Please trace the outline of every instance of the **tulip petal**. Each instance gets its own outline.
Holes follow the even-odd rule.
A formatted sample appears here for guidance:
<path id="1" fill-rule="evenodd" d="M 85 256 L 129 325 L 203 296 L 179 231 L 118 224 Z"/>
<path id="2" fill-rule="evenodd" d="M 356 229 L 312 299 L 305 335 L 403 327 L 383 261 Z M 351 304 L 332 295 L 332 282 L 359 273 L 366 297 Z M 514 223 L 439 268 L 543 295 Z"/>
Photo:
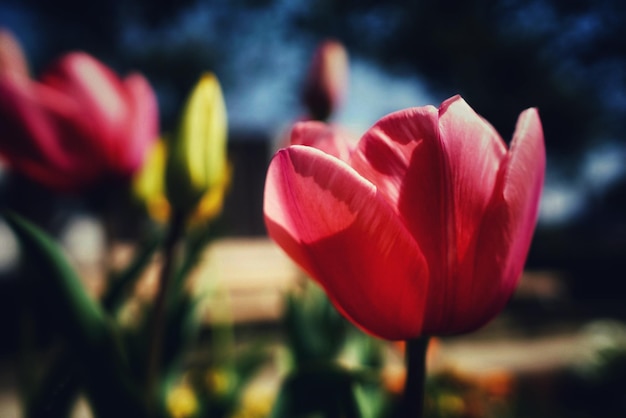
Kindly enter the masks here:
<path id="1" fill-rule="evenodd" d="M 433 142 L 437 137 L 437 109 L 432 106 L 426 106 L 419 108 L 413 108 L 393 113 L 382 118 L 367 132 L 359 142 L 350 160 L 350 165 L 376 186 L 391 206 L 397 210 L 399 215 L 403 215 L 399 209 L 402 192 L 410 192 L 404 189 L 406 177 L 417 149 L 422 148 L 425 142 Z M 433 165 L 438 162 L 434 161 L 427 167 L 423 167 L 423 174 L 427 174 Z M 422 181 L 426 182 L 427 178 L 421 176 Z M 437 155 L 433 155 L 434 159 L 438 160 Z"/>
<path id="2" fill-rule="evenodd" d="M 278 152 L 270 164 L 266 181 L 264 209 L 268 233 L 293 259 L 324 287 L 335 306 L 360 327 L 376 335 L 389 339 L 412 338 L 419 335 L 422 327 L 423 311 L 428 285 L 428 267 L 420 249 L 377 188 L 340 160 L 311 147 L 292 146 Z"/>
<path id="3" fill-rule="evenodd" d="M 529 249 L 538 214 L 539 201 L 544 179 L 546 161 L 544 139 L 540 120 L 536 109 L 528 109 L 520 115 L 509 153 L 499 172 L 498 183 L 482 223 L 477 245 L 474 273 L 474 282 L 467 298 L 467 305 L 462 311 L 471 317 L 466 325 L 470 329 L 483 325 L 503 308 L 513 293 L 522 272 Z"/>
<path id="4" fill-rule="evenodd" d="M 348 161 L 351 153 L 351 139 L 348 134 L 342 131 L 339 127 L 316 121 L 308 121 L 304 122 L 299 122 L 294 125 L 291 131 L 290 145 L 304 145 L 313 147 L 323 151 L 344 161 Z"/>
<path id="5" fill-rule="evenodd" d="M 0 71 L 0 127 L 3 133 L 0 143 L 3 155 L 15 169 L 35 181 L 60 191 L 75 191 L 110 174 L 127 174 L 139 165 L 146 143 L 157 137 L 157 102 L 146 81 L 141 76 L 131 76 L 125 84 L 109 69 L 85 53 L 73 53 L 65 56 L 44 74 L 40 83 L 32 81 L 19 71 Z"/>
<path id="6" fill-rule="evenodd" d="M 393 113 L 383 118 L 372 127 L 362 139 L 352 157 L 351 165 L 378 187 L 422 250 L 429 265 L 430 282 L 424 324 L 428 332 L 435 331 L 442 325 L 444 309 L 451 305 L 456 285 L 451 278 L 450 270 L 456 258 L 453 230 L 449 225 L 450 195 L 444 158 L 438 131 L 438 111 L 432 105 Z"/>
<path id="7" fill-rule="evenodd" d="M 453 333 L 467 321 L 466 312 L 459 308 L 465 304 L 473 283 L 473 269 L 466 266 L 473 265 L 478 231 L 495 186 L 499 169 L 507 151 L 506 146 L 500 136 L 490 124 L 473 111 L 469 105 L 459 96 L 455 96 L 442 103 L 439 109 L 439 137 L 437 143 L 442 158 L 440 191 L 442 202 L 440 210 L 446 216 L 442 221 L 446 229 L 442 231 L 441 251 L 447 258 L 442 261 L 445 270 L 441 272 L 441 279 L 431 289 L 427 311 L 428 332 L 436 332 L 443 330 Z M 424 220 L 414 219 L 420 225 Z"/>
<path id="8" fill-rule="evenodd" d="M 88 120 L 80 118 L 75 121 L 85 123 L 85 128 L 90 130 L 90 135 L 101 139 L 101 145 L 109 160 L 113 160 L 116 156 L 116 145 L 119 139 L 126 136 L 126 122 L 129 110 L 125 91 L 121 81 L 109 68 L 86 53 L 75 52 L 65 55 L 53 66 L 44 73 L 41 79 L 42 83 L 63 93 L 75 100 L 85 114 L 91 115 Z"/>
<path id="9" fill-rule="evenodd" d="M 451 195 L 452 211 L 450 221 L 455 221 L 456 253 L 460 262 L 465 257 L 471 243 L 475 242 L 475 235 L 486 208 L 491 198 L 502 159 L 506 156 L 507 148 L 500 136 L 492 126 L 473 111 L 460 96 L 455 96 L 442 103 L 439 110 L 439 124 L 441 145 L 446 165 L 445 169 L 448 174 L 446 179 L 448 183 L 445 187 Z"/>
<path id="10" fill-rule="evenodd" d="M 138 74 L 132 74 L 123 81 L 126 88 L 130 111 L 128 115 L 128 132 L 124 133 L 128 137 L 127 141 L 118 141 L 117 161 L 113 161 L 111 164 L 120 166 L 119 172 L 131 174 L 141 165 L 152 143 L 156 141 L 158 136 L 158 106 L 156 97 L 147 80 L 142 76 Z"/>
<path id="11" fill-rule="evenodd" d="M 82 161 L 72 157 L 73 153 L 80 155 L 89 147 L 84 141 L 75 141 L 76 132 L 69 133 L 73 130 L 73 117 L 79 110 L 72 101 L 56 91 L 36 83 L 14 83 L 9 79 L 1 79 L 0 84 L 0 127 L 4 135 L 0 136 L 1 151 L 13 167 L 39 183 L 58 189 L 71 190 L 77 185 L 90 180 L 98 165 L 91 163 L 80 172 L 75 166 Z M 77 171 L 82 173 L 81 177 L 74 175 Z"/>
<path id="12" fill-rule="evenodd" d="M 458 270 L 467 257 L 473 260 L 477 230 L 491 197 L 501 162 L 506 153 L 506 146 L 493 127 L 476 114 L 458 95 L 442 103 L 439 110 L 429 106 L 394 113 L 380 120 L 362 139 L 351 163 L 360 173 L 381 188 L 423 250 L 430 264 L 431 283 L 426 316 L 427 331 L 435 332 L 446 328 L 459 298 L 463 298 L 471 281 L 458 279 L 464 274 Z"/>
<path id="13" fill-rule="evenodd" d="M 144 202 L 151 217 L 159 221 L 164 222 L 169 218 L 170 212 L 170 208 L 164 193 L 164 175 L 167 149 L 165 140 L 159 140 L 153 146 L 147 154 L 145 160 L 140 169 L 133 178 L 133 183 L 132 185 L 134 194 L 140 201 Z"/>

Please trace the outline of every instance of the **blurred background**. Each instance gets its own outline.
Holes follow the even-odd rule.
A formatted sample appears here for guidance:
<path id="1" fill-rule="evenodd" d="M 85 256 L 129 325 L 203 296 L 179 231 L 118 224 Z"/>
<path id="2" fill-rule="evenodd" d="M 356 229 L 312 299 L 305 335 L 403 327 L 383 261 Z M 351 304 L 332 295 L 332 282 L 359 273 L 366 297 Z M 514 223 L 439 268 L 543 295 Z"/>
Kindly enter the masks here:
<path id="1" fill-rule="evenodd" d="M 315 47 L 327 37 L 342 41 L 350 55 L 350 81 L 347 100 L 331 119 L 359 136 L 384 114 L 408 107 L 435 104 L 460 93 L 475 110 L 493 124 L 508 143 L 518 115 L 526 107 L 538 107 L 542 119 L 548 155 L 547 179 L 541 203 L 539 223 L 527 264 L 530 273 L 508 310 L 520 332 L 543 332 L 555 324 L 569 330 L 600 318 L 626 319 L 626 172 L 626 3 L 620 0 L 503 0 L 341 1 L 245 0 L 225 1 L 179 0 L 77 1 L 1 0 L 0 26 L 11 30 L 23 45 L 33 74 L 38 74 L 60 54 L 74 50 L 85 50 L 122 74 L 137 70 L 146 76 L 158 95 L 162 131 L 172 130 L 180 106 L 201 72 L 214 71 L 222 83 L 229 119 L 229 151 L 236 171 L 224 213 L 227 235 L 234 237 L 263 237 L 262 192 L 266 167 L 279 138 L 305 111 L 301 101 L 302 85 Z M 2 338 L 3 351 L 11 352 L 11 318 L 15 318 L 12 276 L 7 272 L 0 277 L 0 315 L 7 332 Z M 0 223 L 0 268 L 9 273 L 17 252 L 15 240 Z M 54 206 L 59 224 L 67 227 L 69 200 Z M 2 173 L 0 199 L 5 204 L 12 194 Z M 83 230 L 98 235 L 98 227 L 81 217 Z M 624 390 L 614 396 L 626 404 Z"/>

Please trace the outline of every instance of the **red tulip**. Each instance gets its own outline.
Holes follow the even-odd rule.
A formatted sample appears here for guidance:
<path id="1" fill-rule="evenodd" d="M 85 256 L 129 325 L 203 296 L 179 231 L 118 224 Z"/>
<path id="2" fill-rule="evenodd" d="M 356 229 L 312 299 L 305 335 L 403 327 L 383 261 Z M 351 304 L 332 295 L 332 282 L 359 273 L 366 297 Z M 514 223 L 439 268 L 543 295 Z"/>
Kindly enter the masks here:
<path id="1" fill-rule="evenodd" d="M 145 78 L 137 73 L 122 80 L 103 64 L 85 53 L 71 53 L 63 57 L 37 81 L 32 80 L 25 74 L 20 77 L 0 71 L 0 155 L 17 171 L 37 182 L 51 188 L 64 191 L 75 191 L 95 182 L 112 177 L 128 177 L 141 165 L 145 152 L 158 135 L 158 109 L 155 95 Z"/>
<path id="2" fill-rule="evenodd" d="M 520 114 L 510 150 L 491 125 L 475 113 L 459 96 L 443 102 L 439 109 L 429 106 L 404 110 L 388 115 L 376 123 L 362 138 L 347 163 L 312 147 L 292 146 L 278 151 L 270 165 L 266 179 L 264 209 L 267 232 L 307 273 L 322 285 L 337 308 L 357 325 L 375 335 L 389 339 L 410 339 L 421 335 L 450 334 L 474 330 L 493 318 L 509 300 L 521 275 L 535 226 L 545 169 L 545 151 L 541 124 L 536 109 L 529 109 Z M 293 133 L 297 136 L 318 129 L 315 125 L 303 125 Z"/>
<path id="3" fill-rule="evenodd" d="M 344 99 L 347 91 L 348 83 L 348 55 L 344 47 L 340 42 L 332 40 L 327 40 L 320 44 L 313 57 L 307 78 L 305 82 L 302 98 L 310 113 L 311 118 L 318 120 L 326 120 L 341 103 Z"/>

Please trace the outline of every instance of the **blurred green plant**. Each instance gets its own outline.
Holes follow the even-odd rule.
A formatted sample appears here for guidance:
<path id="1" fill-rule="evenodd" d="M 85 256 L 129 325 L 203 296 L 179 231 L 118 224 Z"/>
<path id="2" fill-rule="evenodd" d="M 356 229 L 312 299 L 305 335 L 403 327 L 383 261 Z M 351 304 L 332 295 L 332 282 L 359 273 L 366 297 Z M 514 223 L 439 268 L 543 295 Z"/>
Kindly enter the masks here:
<path id="1" fill-rule="evenodd" d="M 301 291 L 287 295 L 284 323 L 288 356 L 288 373 L 284 378 L 270 416 L 274 418 L 319 416 L 328 417 L 380 417 L 386 409 L 390 400 L 381 384 L 382 367 L 384 363 L 382 342 L 375 339 L 354 328 L 337 312 L 321 289 L 312 283 L 308 283 Z"/>
<path id="2" fill-rule="evenodd" d="M 69 416 L 79 395 L 85 394 L 95 418 L 120 417 L 154 418 L 203 416 L 220 417 L 232 416 L 238 408 L 245 385 L 267 358 L 265 348 L 257 345 L 244 350 L 235 347 L 232 323 L 214 325 L 212 344 L 203 354 L 210 356 L 211 361 L 198 367 L 188 364 L 189 354 L 198 347 L 202 321 L 199 315 L 200 300 L 206 301 L 208 295 L 190 291 L 188 280 L 208 244 L 220 235 L 219 216 L 231 170 L 226 158 L 226 128 L 225 109 L 217 78 L 205 74 L 195 88 L 181 117 L 181 130 L 168 141 L 167 167 L 169 192 L 164 189 L 166 165 L 148 162 L 141 176 L 149 178 L 146 199 L 165 199 L 167 227 L 157 226 L 145 241 L 138 243 L 135 256 L 123 269 L 109 272 L 107 286 L 99 300 L 88 294 L 80 277 L 71 265 L 59 244 L 44 231 L 14 212 L 5 215 L 23 249 L 24 297 L 22 371 L 24 413 L 27 418 Z M 147 301 L 137 300 L 133 291 L 149 266 L 160 268 L 154 299 Z M 42 355 L 34 328 L 45 321 L 53 329 L 54 343 L 50 353 Z M 200 146 L 205 152 L 195 152 Z"/>

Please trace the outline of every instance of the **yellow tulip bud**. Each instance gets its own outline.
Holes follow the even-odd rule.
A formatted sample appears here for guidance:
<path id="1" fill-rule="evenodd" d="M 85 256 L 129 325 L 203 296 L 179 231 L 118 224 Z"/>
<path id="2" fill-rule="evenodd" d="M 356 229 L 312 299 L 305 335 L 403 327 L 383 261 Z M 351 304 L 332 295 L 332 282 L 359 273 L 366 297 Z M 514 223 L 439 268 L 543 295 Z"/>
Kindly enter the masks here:
<path id="1" fill-rule="evenodd" d="M 133 193 L 138 200 L 144 203 L 149 214 L 152 218 L 158 221 L 164 222 L 169 218 L 170 212 L 170 207 L 164 193 L 164 174 L 167 150 L 165 140 L 159 140 L 155 144 L 147 156 L 141 168 L 133 179 Z"/>
<path id="2" fill-rule="evenodd" d="M 170 205 L 165 195 L 164 173 L 167 154 L 167 148 L 165 140 L 159 140 L 150 151 L 141 169 L 133 179 L 133 193 L 136 199 L 144 205 L 150 217 L 159 222 L 166 223 L 171 214 Z M 221 213 L 225 196 L 229 186 L 233 167 L 229 164 L 226 170 L 226 174 L 220 183 L 211 188 L 202 196 L 190 215 L 189 220 L 192 224 L 212 220 Z"/>
<path id="3" fill-rule="evenodd" d="M 187 100 L 176 134 L 171 138 L 166 166 L 165 184 L 168 200 L 175 210 L 190 214 L 206 193 L 216 188 L 223 188 L 228 181 L 229 169 L 226 155 L 227 127 L 226 109 L 218 79 L 212 74 L 204 74 L 196 85 Z"/>

